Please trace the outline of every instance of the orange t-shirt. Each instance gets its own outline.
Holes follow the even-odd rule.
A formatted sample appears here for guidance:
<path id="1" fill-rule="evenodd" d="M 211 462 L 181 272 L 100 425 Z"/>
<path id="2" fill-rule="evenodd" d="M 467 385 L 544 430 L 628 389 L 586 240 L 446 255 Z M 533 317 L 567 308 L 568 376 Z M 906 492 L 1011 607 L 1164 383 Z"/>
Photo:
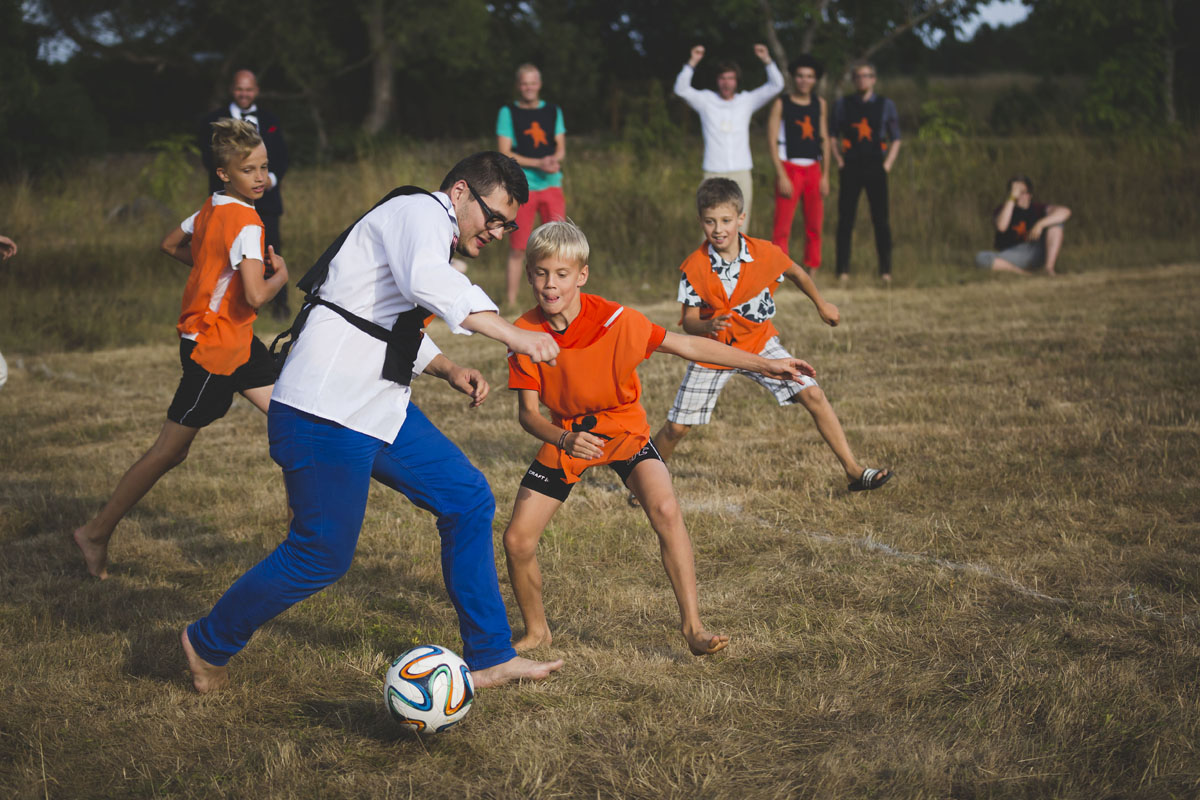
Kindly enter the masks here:
<path id="1" fill-rule="evenodd" d="M 589 467 L 625 460 L 635 455 L 650 439 L 650 428 L 645 411 L 640 403 L 641 385 L 635 368 L 661 345 L 667 332 L 638 312 L 594 295 L 581 294 L 581 312 L 564 332 L 551 331 L 540 308 L 531 309 L 514 323 L 519 328 L 552 334 L 560 347 L 555 366 L 533 362 L 527 355 L 509 355 L 509 388 L 536 390 L 540 400 L 550 411 L 555 424 L 569 430 L 582 430 L 606 438 L 601 458 L 593 460 L 577 459 L 547 442 L 539 451 L 536 459 L 547 467 L 563 469 L 568 484 L 578 481 L 581 473 Z"/>
<path id="2" fill-rule="evenodd" d="M 755 323 L 735 311 L 738 306 L 757 297 L 765 288 L 773 295 L 778 286 L 778 278 L 792 266 L 792 260 L 778 246 L 766 240 L 744 237 L 751 261 L 741 263 L 739 277 L 732 295 L 728 296 L 720 278 L 713 270 L 706 242 L 684 260 L 680 268 L 704 303 L 700 308 L 700 317 L 704 319 L 730 313 L 729 327 L 709 336 L 717 341 L 754 354 L 760 353 L 772 336 L 779 334 L 770 319 Z M 729 369 L 720 365 L 697 362 L 702 366 L 714 369 Z"/>
<path id="3" fill-rule="evenodd" d="M 177 327 L 180 334 L 190 334 L 197 344 L 190 357 L 212 374 L 229 375 L 249 360 L 256 310 L 245 300 L 241 271 L 234 269 L 214 307 L 214 299 L 219 292 L 223 272 L 235 266 L 230 264 L 230 253 L 235 241 L 246 226 L 264 226 L 254 208 L 241 203 L 232 202 L 214 205 L 211 195 L 195 218 L 191 246 L 193 266 L 183 293 L 181 314 Z"/>

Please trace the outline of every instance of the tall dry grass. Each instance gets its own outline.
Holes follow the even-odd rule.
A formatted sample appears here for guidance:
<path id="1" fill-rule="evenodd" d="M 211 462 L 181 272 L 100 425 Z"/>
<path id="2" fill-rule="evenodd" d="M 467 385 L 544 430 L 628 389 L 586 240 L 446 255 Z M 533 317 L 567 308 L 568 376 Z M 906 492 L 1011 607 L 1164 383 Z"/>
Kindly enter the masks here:
<path id="1" fill-rule="evenodd" d="M 234 688 L 223 696 L 196 697 L 184 678 L 176 633 L 284 536 L 281 481 L 266 452 L 264 419 L 244 402 L 198 438 L 189 461 L 167 476 L 117 530 L 110 581 L 90 582 L 64 535 L 101 504 L 119 474 L 155 436 L 179 371 L 172 344 L 26 356 L 0 395 L 0 791 L 5 797 L 219 797 L 1026 798 L 1183 798 L 1200 791 L 1200 399 L 1200 282 L 1191 266 L 1077 271 L 1054 281 L 1006 279 L 916 288 L 828 290 L 845 317 L 839 329 L 823 328 L 798 292 L 780 290 L 778 322 L 787 345 L 814 363 L 860 457 L 899 474 L 882 492 L 849 496 L 832 457 L 801 409 L 781 409 L 748 380 L 730 383 L 712 424 L 689 435 L 670 466 L 696 547 L 702 615 L 711 629 L 733 635 L 728 651 L 705 660 L 687 656 L 653 535 L 606 469 L 588 475 L 550 526 L 541 545 L 547 609 L 566 668 L 545 683 L 483 691 L 465 723 L 446 735 L 416 739 L 396 728 L 381 703 L 386 660 L 418 640 L 457 644 L 455 620 L 439 579 L 437 534 L 429 516 L 374 486 L 355 564 L 342 581 L 269 623 L 233 663 Z M 519 478 L 537 446 L 517 425 L 500 347 L 479 337 L 452 337 L 438 324 L 433 334 L 454 360 L 479 366 L 498 388 L 474 413 L 445 385 L 417 381 L 418 402 L 485 472 L 498 499 L 497 534 L 505 525 Z M 655 355 L 642 369 L 650 418 L 660 422 L 684 367 L 677 359 Z M 676 306 L 664 301 L 642 308 L 659 323 L 673 324 Z"/>
<path id="2" fill-rule="evenodd" d="M 1016 170 L 1034 176 L 1040 198 L 1073 207 L 1061 267 L 1066 272 L 1169 262 L 1192 258 L 1200 247 L 1200 142 L 1197 138 L 1116 140 L 1061 136 L 1002 139 L 964 138 L 949 144 L 907 139 L 890 181 L 896 281 L 903 286 L 930 286 L 975 279 L 973 252 L 991 247 L 990 212 L 1003 196 L 1005 179 Z M 200 171 L 183 168 L 169 207 L 148 197 L 147 158 L 116 157 L 88 164 L 67 176 L 23 180 L 0 190 L 0 230 L 18 240 L 22 253 L 0 268 L 0 340 L 5 350 L 19 353 L 124 346 L 170 338 L 185 272 L 156 249 L 164 233 L 200 205 L 205 189 Z M 566 172 L 568 213 L 586 230 L 593 246 L 593 288 L 643 303 L 673 296 L 678 264 L 700 240 L 693 204 L 701 156 L 699 142 L 686 140 L 669 149 L 639 155 L 620 143 L 574 139 Z M 296 279 L 339 231 L 393 187 L 408 182 L 433 188 L 461 155 L 493 145 L 490 140 L 369 148 L 354 162 L 294 169 L 285 182 L 284 253 Z M 751 234 L 770 236 L 773 181 L 761 134 L 753 140 L 758 163 Z M 501 294 L 505 245 L 498 244 L 474 265 L 472 276 L 494 296 Z M 854 270 L 865 278 L 875 272 L 871 227 L 863 200 L 854 243 Z M 832 266 L 836 197 L 828 198 L 823 257 Z M 798 225 L 793 248 L 802 247 Z"/>

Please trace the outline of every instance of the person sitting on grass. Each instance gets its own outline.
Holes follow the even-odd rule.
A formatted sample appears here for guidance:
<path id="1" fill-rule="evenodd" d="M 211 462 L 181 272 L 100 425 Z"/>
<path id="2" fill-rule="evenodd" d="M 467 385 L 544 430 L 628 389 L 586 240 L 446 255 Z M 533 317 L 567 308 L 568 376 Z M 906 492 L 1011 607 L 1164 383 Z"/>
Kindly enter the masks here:
<path id="1" fill-rule="evenodd" d="M 1033 183 L 1026 175 L 1016 175 L 1008 180 L 1006 200 L 992 213 L 995 228 L 994 251 L 982 251 L 976 254 L 976 265 L 980 269 L 1014 273 L 1028 276 L 1043 268 L 1048 276 L 1055 276 L 1055 267 L 1063 242 L 1063 225 L 1071 216 L 1071 210 L 1067 206 L 1033 203 Z"/>
<path id="2" fill-rule="evenodd" d="M 776 309 L 773 294 L 785 276 L 812 300 L 823 322 L 834 327 L 840 322 L 839 310 L 832 304 L 824 301 L 808 273 L 772 243 L 738 234 L 743 212 L 743 197 L 736 182 L 716 177 L 701 184 L 695 198 L 706 241 L 683 262 L 678 298 L 683 307 L 681 325 L 687 333 L 711 338 L 741 350 L 767 358 L 790 358 L 790 354 L 779 344 L 778 333 L 771 321 Z M 708 423 L 721 392 L 730 377 L 739 372 L 756 381 L 775 396 L 780 405 L 802 405 L 810 412 L 822 437 L 838 458 L 849 480 L 849 491 L 880 489 L 892 476 L 891 470 L 865 467 L 855 459 L 836 413 L 812 375 L 799 378 L 799 385 L 716 363 L 705 363 L 696 358 L 688 367 L 664 425 L 654 437 L 662 458 L 667 461 L 691 426 Z"/>
<path id="3" fill-rule="evenodd" d="M 88 572 L 99 580 L 107 578 L 107 546 L 117 524 L 166 472 L 183 462 L 199 430 L 226 415 L 235 393 L 240 393 L 265 414 L 276 377 L 275 363 L 267 349 L 252 333 L 257 310 L 285 286 L 289 275 L 284 260 L 269 247 L 263 256 L 263 225 L 253 206 L 269 185 L 267 153 L 257 130 L 247 122 L 227 119 L 213 123 L 212 141 L 216 170 L 226 189 L 213 194 L 199 210 L 168 233 L 161 245 L 162 251 L 192 268 L 184 290 L 179 322 L 180 356 L 183 373 L 158 439 L 121 478 L 109 500 L 95 517 L 74 531 L 73 539 L 82 552 Z"/>
<path id="4" fill-rule="evenodd" d="M 808 363 L 789 357 L 769 359 L 703 338 L 670 333 L 635 310 L 580 291 L 589 278 L 589 245 L 580 228 L 566 220 L 539 226 L 530 239 L 526 253 L 527 276 L 538 304 L 514 323 L 522 329 L 552 334 L 560 348 L 556 362 L 538 364 L 521 354 L 509 355 L 510 388 L 519 392 L 518 415 L 522 428 L 544 443 L 520 484 L 511 519 L 503 537 L 510 579 L 525 625 L 525 635 L 513 644 L 518 651 L 548 645 L 552 639 L 542 601 L 542 578 L 535 551 L 543 531 L 585 469 L 607 464 L 639 499 L 659 540 L 663 562 L 679 606 L 683 634 L 693 655 L 707 655 L 725 648 L 729 637 L 707 632 L 700 620 L 692 546 L 668 472 L 652 440 L 635 367 L 656 351 L 760 373 L 780 382 L 814 374 Z M 543 417 L 538 402 L 548 407 L 552 420 Z"/>

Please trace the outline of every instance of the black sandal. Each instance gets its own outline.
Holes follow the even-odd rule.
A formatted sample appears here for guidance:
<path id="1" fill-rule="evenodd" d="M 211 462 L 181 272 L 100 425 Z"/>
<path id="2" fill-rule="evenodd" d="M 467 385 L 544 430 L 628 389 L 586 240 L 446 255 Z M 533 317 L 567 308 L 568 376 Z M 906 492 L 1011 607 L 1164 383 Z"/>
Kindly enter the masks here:
<path id="1" fill-rule="evenodd" d="M 892 473 L 886 468 L 881 469 L 865 468 L 862 473 L 859 479 L 849 484 L 848 488 L 850 492 L 857 492 L 873 490 L 882 487 L 892 477 Z"/>

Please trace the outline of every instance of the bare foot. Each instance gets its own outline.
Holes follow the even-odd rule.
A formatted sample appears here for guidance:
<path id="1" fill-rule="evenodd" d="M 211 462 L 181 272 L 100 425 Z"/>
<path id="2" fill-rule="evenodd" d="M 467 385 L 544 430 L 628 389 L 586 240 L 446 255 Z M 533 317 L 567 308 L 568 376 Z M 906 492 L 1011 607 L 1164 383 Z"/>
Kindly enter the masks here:
<path id="1" fill-rule="evenodd" d="M 228 668 L 224 666 L 215 666 L 205 661 L 194 651 L 185 628 L 181 636 L 181 642 L 192 677 L 193 685 L 197 692 L 204 694 L 225 688 L 228 683 Z"/>
<path id="2" fill-rule="evenodd" d="M 698 633 L 689 635 L 685 632 L 685 638 L 693 655 L 700 656 L 712 654 L 724 649 L 729 644 L 729 637 L 726 635 L 710 634 L 702 628 Z"/>
<path id="3" fill-rule="evenodd" d="M 559 659 L 552 662 L 542 662 L 534 661 L 518 656 L 500 664 L 485 669 L 472 672 L 472 678 L 476 688 L 487 688 L 501 685 L 514 680 L 543 680 L 563 666 L 563 661 Z"/>
<path id="4" fill-rule="evenodd" d="M 550 645 L 552 641 L 552 635 L 547 631 L 541 634 L 531 633 L 526 630 L 526 634 L 520 639 L 513 643 L 513 648 L 519 652 L 532 650 L 541 647 Z"/>
<path id="5" fill-rule="evenodd" d="M 107 549 L 108 535 L 98 539 L 88 534 L 86 525 L 75 530 L 72 535 L 73 540 L 82 553 L 88 573 L 102 581 L 108 577 L 107 568 Z"/>

